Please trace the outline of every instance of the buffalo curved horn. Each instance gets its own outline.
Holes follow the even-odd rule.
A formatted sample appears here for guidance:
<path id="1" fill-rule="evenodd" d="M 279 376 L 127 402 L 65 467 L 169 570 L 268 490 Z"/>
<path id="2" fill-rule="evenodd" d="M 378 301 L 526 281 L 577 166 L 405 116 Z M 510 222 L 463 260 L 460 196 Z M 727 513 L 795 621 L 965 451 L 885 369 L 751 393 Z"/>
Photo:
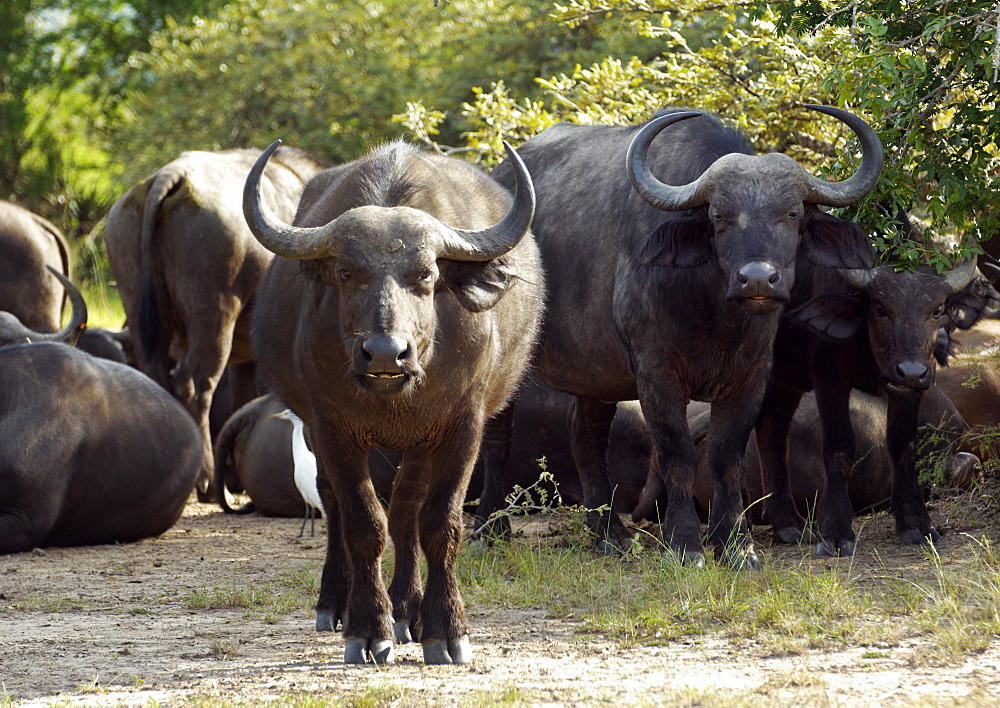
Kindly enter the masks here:
<path id="1" fill-rule="evenodd" d="M 249 173 L 245 184 L 243 196 L 243 209 L 245 218 L 252 233 L 263 246 L 277 255 L 287 258 L 300 260 L 322 257 L 329 254 L 328 240 L 323 236 L 329 225 L 318 227 L 299 227 L 288 225 L 278 218 L 265 202 L 261 187 L 261 179 L 268 160 L 283 141 L 277 140 L 261 153 Z"/>
<path id="2" fill-rule="evenodd" d="M 828 182 L 808 174 L 811 194 L 804 200 L 821 205 L 835 207 L 843 207 L 856 203 L 874 189 L 881 174 L 884 161 L 884 150 L 880 139 L 873 129 L 861 118 L 843 109 L 806 103 L 805 107 L 834 117 L 847 125 L 859 139 L 862 151 L 861 164 L 851 177 L 841 182 Z"/>
<path id="3" fill-rule="evenodd" d="M 842 268 L 838 270 L 840 275 L 849 285 L 859 290 L 864 290 L 873 280 L 877 271 L 875 268 L 867 269 L 869 268 L 853 269 Z"/>
<path id="4" fill-rule="evenodd" d="M 647 154 L 652 141 L 661 131 L 679 121 L 698 116 L 703 114 L 695 111 L 678 111 L 655 118 L 644 125 L 632 140 L 626 155 L 626 169 L 635 189 L 640 196 L 654 207 L 667 211 L 679 211 L 702 205 L 707 199 L 701 178 L 683 186 L 667 185 L 652 175 L 647 163 Z"/>
<path id="5" fill-rule="evenodd" d="M 445 247 L 438 256 L 452 260 L 481 262 L 490 260 L 506 253 L 519 243 L 528 230 L 534 215 L 536 200 L 533 184 L 527 169 L 520 157 L 507 141 L 503 141 L 504 146 L 513 169 L 515 181 L 514 195 L 511 207 L 503 219 L 493 226 L 483 230 L 473 231 L 449 228 L 455 238 L 446 238 Z"/>
<path id="6" fill-rule="evenodd" d="M 956 293 L 964 288 L 972 281 L 976 274 L 977 266 L 977 260 L 974 256 L 962 261 L 953 268 L 943 273 L 943 276 L 952 293 Z"/>
<path id="7" fill-rule="evenodd" d="M 0 344 L 9 344 L 29 342 L 63 342 L 75 347 L 87 324 L 88 313 L 86 304 L 81 294 L 71 281 L 61 273 L 46 264 L 47 269 L 62 283 L 66 290 L 72 306 L 72 318 L 65 328 L 57 332 L 47 333 L 38 332 L 27 327 L 14 315 L 8 312 L 0 312 Z"/>

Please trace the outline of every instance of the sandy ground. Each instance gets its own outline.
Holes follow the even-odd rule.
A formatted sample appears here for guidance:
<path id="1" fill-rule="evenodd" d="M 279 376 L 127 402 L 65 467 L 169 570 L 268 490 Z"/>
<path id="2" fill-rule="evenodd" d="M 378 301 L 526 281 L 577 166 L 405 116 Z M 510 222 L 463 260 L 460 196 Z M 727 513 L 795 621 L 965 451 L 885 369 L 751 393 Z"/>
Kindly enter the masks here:
<path id="1" fill-rule="evenodd" d="M 311 610 L 296 610 L 264 617 L 236 609 L 191 609 L 190 594 L 212 588 L 252 588 L 272 584 L 298 570 L 318 571 L 323 557 L 323 537 L 297 539 L 298 520 L 224 515 L 215 507 L 191 502 L 176 526 L 162 537 L 128 545 L 39 550 L 0 557 L 0 705 L 102 704 L 173 705 L 188 701 L 260 703 L 279 697 L 319 698 L 371 705 L 532 703 L 537 704 L 791 704 L 852 705 L 1000 703 L 1000 645 L 994 640 L 987 650 L 939 666 L 921 659 L 924 641 L 918 637 L 877 653 L 865 647 L 777 656 L 757 642 L 706 635 L 653 646 L 622 647 L 618 641 L 589 633 L 579 622 L 547 617 L 543 611 L 469 607 L 475 661 L 464 667 L 424 667 L 418 644 L 398 647 L 397 663 L 384 668 L 344 666 L 340 634 L 315 633 Z M 886 531 L 864 532 L 879 545 L 880 569 L 927 568 L 916 551 L 901 548 L 891 539 L 891 523 L 882 523 Z M 941 549 L 943 558 L 970 542 L 959 518 L 938 521 L 946 533 Z M 782 552 L 762 544 L 761 553 Z"/>

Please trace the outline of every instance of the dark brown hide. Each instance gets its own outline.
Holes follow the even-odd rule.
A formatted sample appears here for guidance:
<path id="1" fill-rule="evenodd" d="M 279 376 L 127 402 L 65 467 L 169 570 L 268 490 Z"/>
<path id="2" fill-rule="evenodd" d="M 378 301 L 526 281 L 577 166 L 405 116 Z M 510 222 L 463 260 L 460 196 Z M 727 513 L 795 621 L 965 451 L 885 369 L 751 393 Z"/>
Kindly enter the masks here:
<path id="1" fill-rule="evenodd" d="M 0 378 L 5 392 L 0 397 L 0 427 L 4 432 L 0 449 L 0 553 L 26 551 L 39 546 L 68 546 L 127 542 L 163 533 L 176 521 L 183 509 L 201 464 L 202 447 L 199 433 L 189 414 L 167 393 L 140 372 L 115 362 L 96 358 L 62 343 L 38 343 L 0 348 Z"/>
<path id="2" fill-rule="evenodd" d="M 428 664 L 471 661 L 466 620 L 454 570 L 462 527 L 462 505 L 478 452 L 484 421 L 506 403 L 525 371 L 541 314 L 542 274 L 533 238 L 525 236 L 533 201 L 526 176 L 513 203 L 509 194 L 469 164 L 392 142 L 351 163 L 320 174 L 307 189 L 292 228 L 263 211 L 253 183 L 257 168 L 248 181 L 246 212 L 256 236 L 278 252 L 258 291 L 253 334 L 260 370 L 275 392 L 307 424 L 319 468 L 318 486 L 328 515 L 328 549 L 317 612 L 317 628 L 330 630 L 344 622 L 345 662 L 391 661 L 394 636 L 402 641 L 419 635 Z M 369 477 L 368 451 L 376 445 L 405 452 L 386 518 Z M 388 593 L 382 582 L 380 559 L 388 534 L 392 536 L 396 563 Z M 418 540 L 428 563 L 426 591 L 420 589 Z"/>
<path id="3" fill-rule="evenodd" d="M 214 501 L 214 491 L 209 489 L 212 476 L 212 456 L 209 414 L 214 392 L 226 364 L 240 364 L 254 359 L 250 343 L 250 306 L 260 278 L 273 256 L 252 237 L 241 212 L 243 183 L 260 150 L 232 150 L 217 152 L 186 152 L 130 189 L 110 210 L 105 229 L 108 256 L 135 341 L 140 369 L 174 394 L 196 419 L 202 431 L 206 466 L 197 489 L 200 501 Z M 274 209 L 288 219 L 293 215 L 305 182 L 323 167 L 303 152 L 284 147 L 269 164 L 262 187 Z M 252 378 L 238 382 L 233 401 L 234 409 L 256 396 Z"/>
<path id="4" fill-rule="evenodd" d="M 71 276 L 70 251 L 64 236 L 54 225 L 41 217 L 9 201 L 0 200 L 0 309 L 16 316 L 28 328 L 42 332 L 52 332 L 60 329 L 64 299 L 62 286 L 50 276 L 44 266 L 50 266 L 67 277 Z"/>

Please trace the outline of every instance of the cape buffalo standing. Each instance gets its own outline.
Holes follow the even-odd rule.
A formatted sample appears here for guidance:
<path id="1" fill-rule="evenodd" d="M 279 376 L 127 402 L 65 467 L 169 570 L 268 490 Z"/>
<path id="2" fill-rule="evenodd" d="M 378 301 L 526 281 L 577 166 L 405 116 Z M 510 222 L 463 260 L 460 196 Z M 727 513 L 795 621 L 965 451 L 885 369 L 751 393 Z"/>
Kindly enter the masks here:
<path id="1" fill-rule="evenodd" d="M 536 370 L 551 386 L 578 396 L 571 442 L 580 474 L 599 551 L 616 553 L 629 543 L 628 533 L 616 515 L 598 511 L 611 506 L 612 494 L 604 461 L 616 401 L 638 398 L 652 434 L 668 495 L 663 541 L 681 557 L 702 563 L 701 534 L 691 495 L 696 462 L 695 447 L 685 423 L 685 407 L 689 399 L 713 402 L 708 458 L 715 486 L 710 538 L 725 561 L 734 566 L 758 566 L 742 513 L 743 454 L 767 385 L 779 316 L 794 281 L 795 257 L 800 250 L 819 264 L 856 268 L 870 266 L 865 238 L 859 231 L 814 230 L 819 205 L 844 206 L 858 201 L 874 187 L 882 170 L 883 150 L 876 134 L 859 118 L 837 108 L 813 107 L 846 123 L 860 138 L 864 156 L 857 173 L 843 183 L 822 182 L 785 154 L 754 155 L 748 140 L 713 117 L 674 109 L 642 126 L 554 126 L 521 146 L 522 156 L 535 179 L 539 195 L 535 229 L 549 283 L 546 318 L 536 357 Z M 513 183 L 510 167 L 501 165 L 494 174 L 503 185 Z"/>
<path id="2" fill-rule="evenodd" d="M 823 458 L 826 475 L 825 489 L 817 504 L 816 525 L 820 538 L 815 551 L 823 556 L 853 555 L 855 544 L 848 484 L 856 457 L 855 439 L 850 423 L 849 398 L 852 387 L 876 395 L 887 395 L 887 444 L 892 470 L 892 507 L 900 540 L 907 544 L 924 544 L 941 538 L 933 526 L 918 483 L 914 457 L 921 397 L 934 379 L 934 356 L 941 328 L 970 329 L 986 310 L 996 306 L 997 294 L 984 278 L 976 277 L 976 260 L 971 258 L 940 274 L 926 265 L 913 272 L 898 271 L 890 265 L 861 269 L 817 268 L 803 261 L 804 280 L 793 292 L 793 304 L 783 318 L 777 339 L 773 375 L 756 433 L 765 485 L 767 515 L 777 537 L 789 543 L 803 539 L 804 523 L 791 498 L 787 462 L 788 428 L 803 392 L 814 389 L 823 430 Z M 826 214 L 823 219 L 836 228 L 839 221 Z"/>
<path id="3" fill-rule="evenodd" d="M 147 177 L 118 200 L 108 214 L 105 235 L 110 266 L 116 278 L 130 329 L 135 340 L 140 369 L 176 396 L 192 414 L 202 430 L 205 468 L 198 484 L 199 501 L 216 501 L 212 484 L 212 452 L 209 413 L 215 389 L 228 363 L 244 374 L 233 386 L 234 409 L 256 396 L 251 363 L 254 357 L 250 344 L 250 307 L 258 282 L 273 256 L 251 236 L 241 212 L 242 192 L 246 174 L 260 154 L 260 150 L 229 150 L 216 153 L 189 151 Z M 302 151 L 283 147 L 265 173 L 263 184 L 271 204 L 284 219 L 292 217 L 305 182 L 324 167 Z"/>
<path id="4" fill-rule="evenodd" d="M 318 463 L 319 487 L 328 515 L 328 548 L 317 612 L 317 628 L 330 630 L 343 621 L 347 663 L 393 659 L 393 635 L 406 642 L 421 624 L 420 638 L 426 663 L 468 663 L 471 659 L 467 625 L 455 574 L 465 492 L 476 461 L 485 420 L 506 403 L 526 369 L 542 309 L 542 273 L 535 243 L 527 234 L 535 204 L 530 179 L 523 167 L 517 170 L 515 199 L 473 166 L 449 157 L 422 153 L 402 143 L 390 143 L 356 161 L 319 174 L 306 189 L 293 227 L 283 223 L 267 210 L 259 191 L 259 175 L 274 146 L 264 153 L 247 180 L 245 212 L 255 236 L 277 255 L 260 286 L 254 318 L 254 343 L 262 373 L 309 428 Z M 369 478 L 368 450 L 375 445 L 406 452 L 389 501 L 388 530 L 395 547 L 395 572 L 387 595 L 378 563 L 386 540 L 386 518 Z M 417 538 L 428 562 L 426 594 L 421 598 Z"/>

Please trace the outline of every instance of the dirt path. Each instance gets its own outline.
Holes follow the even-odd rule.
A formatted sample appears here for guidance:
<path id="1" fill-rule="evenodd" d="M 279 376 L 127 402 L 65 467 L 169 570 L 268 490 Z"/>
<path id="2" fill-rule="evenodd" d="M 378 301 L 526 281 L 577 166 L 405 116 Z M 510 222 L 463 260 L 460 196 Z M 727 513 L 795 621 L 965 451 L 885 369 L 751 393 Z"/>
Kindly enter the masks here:
<path id="1" fill-rule="evenodd" d="M 46 550 L 0 557 L 0 705 L 92 704 L 175 704 L 190 699 L 245 703 L 298 695 L 375 704 L 494 704 L 500 702 L 542 704 L 740 704 L 807 703 L 888 705 L 918 702 L 1000 703 L 1000 647 L 995 640 L 987 650 L 942 667 L 923 662 L 919 637 L 881 653 L 859 648 L 776 656 L 757 643 L 707 635 L 654 646 L 622 647 L 616 641 L 587 633 L 579 622 L 548 618 L 545 612 L 469 607 L 475 662 L 466 667 L 425 667 L 418 646 L 400 646 L 396 665 L 384 668 L 343 666 L 340 635 L 314 633 L 311 610 L 248 614 L 242 608 L 206 609 L 193 607 L 192 595 L 213 588 L 236 591 L 276 587 L 290 577 L 319 570 L 323 555 L 322 537 L 297 539 L 298 520 L 226 516 L 210 506 L 191 503 L 177 525 L 162 537 L 128 545 Z M 943 556 L 967 542 L 961 534 L 949 533 L 942 544 Z M 886 548 L 899 548 L 886 538 L 880 563 L 885 563 Z"/>

